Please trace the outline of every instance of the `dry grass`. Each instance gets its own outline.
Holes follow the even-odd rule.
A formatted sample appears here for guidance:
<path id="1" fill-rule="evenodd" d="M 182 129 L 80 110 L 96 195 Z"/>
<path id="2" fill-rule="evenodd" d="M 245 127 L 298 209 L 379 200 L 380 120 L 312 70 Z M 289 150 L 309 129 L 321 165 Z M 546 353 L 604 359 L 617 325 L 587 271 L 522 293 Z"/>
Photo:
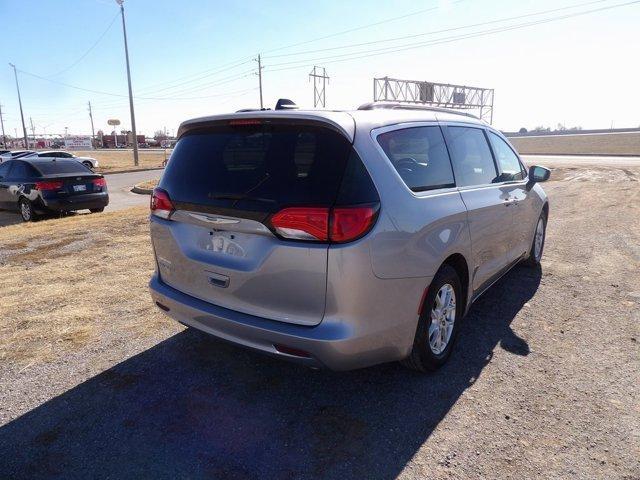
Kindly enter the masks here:
<path id="1" fill-rule="evenodd" d="M 136 188 L 137 187 L 141 189 L 151 189 L 155 188 L 158 184 L 159 183 L 159 179 L 154 179 L 136 184 Z"/>
<path id="2" fill-rule="evenodd" d="M 103 173 L 123 170 L 142 169 L 156 167 L 161 167 L 165 157 L 165 152 L 162 150 L 153 150 L 139 149 L 139 165 L 134 167 L 133 154 L 133 150 L 102 150 L 98 149 L 89 151 L 75 151 L 76 156 L 85 156 L 92 157 L 98 160 L 99 164 L 97 171 Z M 167 150 L 166 156 L 170 155 L 170 150 Z"/>
<path id="3" fill-rule="evenodd" d="M 176 331 L 181 329 L 161 314 L 152 304 L 147 289 L 147 283 L 153 270 L 153 260 L 148 231 L 147 208 L 138 207 L 127 210 L 99 215 L 83 215 L 28 224 L 12 225 L 0 230 L 0 362 L 15 362 L 24 365 L 48 361 L 93 342 L 98 342 L 116 328 L 130 331 L 133 339 L 167 330 Z"/>

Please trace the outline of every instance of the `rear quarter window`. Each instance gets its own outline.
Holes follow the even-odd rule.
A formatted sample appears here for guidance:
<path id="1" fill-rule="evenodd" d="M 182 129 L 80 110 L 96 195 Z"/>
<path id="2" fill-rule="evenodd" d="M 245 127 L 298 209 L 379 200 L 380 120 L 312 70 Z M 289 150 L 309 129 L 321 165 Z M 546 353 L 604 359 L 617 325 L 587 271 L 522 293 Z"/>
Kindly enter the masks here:
<path id="1" fill-rule="evenodd" d="M 439 126 L 427 126 L 425 127 L 416 127 L 394 130 L 378 135 L 377 140 L 389 160 L 407 186 L 414 192 L 455 186 L 455 182 L 451 164 L 442 132 Z"/>

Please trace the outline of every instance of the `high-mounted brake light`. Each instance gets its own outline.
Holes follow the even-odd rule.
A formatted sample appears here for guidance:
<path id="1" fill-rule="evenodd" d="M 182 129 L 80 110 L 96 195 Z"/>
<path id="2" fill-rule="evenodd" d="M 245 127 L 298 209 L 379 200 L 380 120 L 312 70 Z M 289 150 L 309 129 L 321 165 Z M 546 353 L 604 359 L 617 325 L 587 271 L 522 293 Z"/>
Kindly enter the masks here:
<path id="1" fill-rule="evenodd" d="M 228 125 L 233 126 L 257 125 L 263 124 L 261 123 L 263 122 L 259 119 L 237 119 L 233 120 L 229 120 Z"/>
<path id="2" fill-rule="evenodd" d="M 38 181 L 40 182 L 35 182 L 35 187 L 37 190 L 44 191 L 50 191 L 61 190 L 63 187 L 63 181 Z"/>
<path id="3" fill-rule="evenodd" d="M 374 223 L 377 215 L 378 205 L 373 205 L 336 207 L 332 208 L 320 207 L 296 207 L 286 208 L 275 214 L 271 219 L 271 223 L 275 230 L 280 236 L 288 239 L 318 241 L 341 243 L 352 241 L 364 235 L 370 230 Z"/>
<path id="4" fill-rule="evenodd" d="M 159 188 L 155 188 L 152 193 L 150 201 L 150 210 L 151 214 L 164 219 L 169 219 L 174 210 L 174 207 L 167 192 Z"/>

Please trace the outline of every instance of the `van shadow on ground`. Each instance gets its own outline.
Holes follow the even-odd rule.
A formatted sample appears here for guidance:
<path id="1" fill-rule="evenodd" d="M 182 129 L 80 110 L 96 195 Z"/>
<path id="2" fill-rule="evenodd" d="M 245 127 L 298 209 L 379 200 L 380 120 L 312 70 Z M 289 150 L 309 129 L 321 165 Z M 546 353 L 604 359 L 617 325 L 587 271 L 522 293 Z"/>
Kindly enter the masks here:
<path id="1" fill-rule="evenodd" d="M 392 364 L 346 373 L 313 371 L 218 342 L 196 332 L 184 331 L 98 375 L 0 428 L 0 478 L 228 478 L 232 479 L 275 478 L 395 478 L 467 388 L 478 378 L 497 344 L 516 355 L 528 355 L 528 345 L 511 331 L 510 324 L 519 310 L 535 294 L 541 279 L 541 271 L 517 267 L 478 301 L 463 324 L 454 354 L 447 366 L 433 374 L 419 375 Z"/>

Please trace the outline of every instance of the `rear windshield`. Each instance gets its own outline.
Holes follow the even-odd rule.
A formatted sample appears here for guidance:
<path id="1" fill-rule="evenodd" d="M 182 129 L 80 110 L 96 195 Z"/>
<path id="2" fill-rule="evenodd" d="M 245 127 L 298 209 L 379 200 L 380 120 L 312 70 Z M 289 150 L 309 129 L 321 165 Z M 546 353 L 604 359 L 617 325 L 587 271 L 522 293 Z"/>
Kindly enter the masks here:
<path id="1" fill-rule="evenodd" d="M 86 167 L 80 163 L 74 160 L 59 160 L 53 161 L 47 162 L 41 162 L 33 163 L 36 167 L 43 175 L 60 174 L 81 174 L 94 173 Z"/>
<path id="2" fill-rule="evenodd" d="M 208 127 L 189 132 L 178 141 L 159 186 L 167 191 L 173 201 L 210 206 L 264 212 L 274 212 L 291 205 L 330 206 L 335 202 L 346 164 L 351 152 L 351 146 L 347 139 L 330 129 L 316 126 L 263 124 L 255 125 Z"/>

